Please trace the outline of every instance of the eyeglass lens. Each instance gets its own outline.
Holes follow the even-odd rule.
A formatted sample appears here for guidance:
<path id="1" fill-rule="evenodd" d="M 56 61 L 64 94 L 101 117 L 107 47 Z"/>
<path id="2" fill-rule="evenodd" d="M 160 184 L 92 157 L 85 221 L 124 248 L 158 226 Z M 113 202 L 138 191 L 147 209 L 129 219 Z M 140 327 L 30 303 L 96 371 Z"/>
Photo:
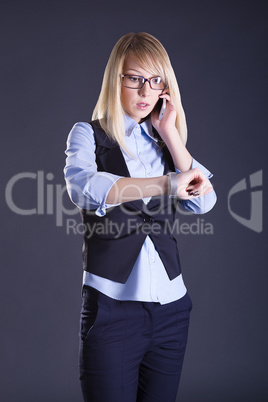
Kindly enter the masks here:
<path id="1" fill-rule="evenodd" d="M 146 81 L 150 81 L 149 82 L 152 89 L 161 90 L 165 88 L 164 82 L 162 81 L 161 77 L 153 77 L 149 79 L 145 79 L 145 78 L 141 76 L 129 75 L 123 75 L 123 85 L 129 88 L 138 89 L 142 88 L 142 87 Z"/>

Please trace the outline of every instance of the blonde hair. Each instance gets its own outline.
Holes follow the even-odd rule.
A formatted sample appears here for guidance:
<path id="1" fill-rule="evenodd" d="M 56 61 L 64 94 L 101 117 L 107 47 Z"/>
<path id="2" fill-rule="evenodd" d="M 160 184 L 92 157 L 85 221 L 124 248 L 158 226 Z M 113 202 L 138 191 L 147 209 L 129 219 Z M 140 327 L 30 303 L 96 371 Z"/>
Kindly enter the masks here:
<path id="1" fill-rule="evenodd" d="M 121 92 L 122 80 L 121 76 L 126 58 L 130 56 L 137 63 L 152 74 L 161 76 L 167 86 L 171 97 L 177 112 L 177 116 L 175 124 L 184 144 L 186 144 L 187 138 L 187 128 L 185 114 L 182 106 L 180 93 L 177 81 L 168 55 L 162 44 L 154 37 L 147 33 L 142 32 L 138 33 L 129 33 L 120 38 L 113 48 L 105 70 L 100 94 L 92 116 L 92 120 L 99 119 L 101 126 L 108 136 L 118 142 L 121 147 L 126 150 L 124 138 L 125 138 L 124 123 L 124 111 L 121 102 Z"/>

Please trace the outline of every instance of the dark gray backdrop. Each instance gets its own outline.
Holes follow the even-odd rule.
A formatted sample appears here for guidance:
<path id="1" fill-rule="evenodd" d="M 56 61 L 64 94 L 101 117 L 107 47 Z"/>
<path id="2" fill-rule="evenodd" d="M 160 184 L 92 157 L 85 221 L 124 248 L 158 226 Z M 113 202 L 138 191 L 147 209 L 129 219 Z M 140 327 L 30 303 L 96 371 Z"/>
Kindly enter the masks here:
<path id="1" fill-rule="evenodd" d="M 266 177 L 267 161 L 265 149 L 267 132 L 266 127 L 267 12 L 266 1 L 162 1 L 131 2 L 121 1 L 11 1 L 1 1 L 1 121 L 1 182 L 2 186 L 1 209 L 1 271 L 0 294 L 1 323 L 0 366 L 0 399 L 5 402 L 80 402 L 81 398 L 78 380 L 77 358 L 81 279 L 81 235 L 67 232 L 67 219 L 75 219 L 78 231 L 79 215 L 64 215 L 61 223 L 61 197 L 66 211 L 73 209 L 64 189 L 63 173 L 65 141 L 69 131 L 76 121 L 89 121 L 99 92 L 104 68 L 113 45 L 124 33 L 146 31 L 158 37 L 169 52 L 179 83 L 189 128 L 188 147 L 193 156 L 214 172 L 213 182 L 219 199 L 213 211 L 199 218 L 179 215 L 180 225 L 187 224 L 189 234 L 183 226 L 178 236 L 185 280 L 194 305 L 188 346 L 178 399 L 182 402 L 262 402 L 268 399 L 267 372 L 267 255 L 266 226 L 258 233 L 235 220 L 228 209 L 228 193 L 234 185 L 244 179 L 248 186 L 250 174 L 261 170 Z M 231 211 L 250 220 L 251 198 L 250 189 L 233 195 L 231 202 Z M 13 211 L 9 195 L 11 188 L 13 203 L 23 210 L 37 208 L 36 214 L 27 215 Z M 253 207 L 262 213 L 259 197 Z M 12 186 L 12 181 L 18 173 L 23 177 Z M 213 234 L 202 233 L 202 227 L 209 227 Z M 263 196 L 259 185 L 258 196 Z M 264 222 L 265 210 L 261 217 Z"/>

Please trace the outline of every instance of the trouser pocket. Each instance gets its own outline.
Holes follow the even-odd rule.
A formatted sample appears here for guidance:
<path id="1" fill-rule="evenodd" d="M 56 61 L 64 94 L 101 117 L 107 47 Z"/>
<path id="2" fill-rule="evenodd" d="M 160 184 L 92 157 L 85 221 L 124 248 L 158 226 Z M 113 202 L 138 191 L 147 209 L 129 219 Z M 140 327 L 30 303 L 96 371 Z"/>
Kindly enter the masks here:
<path id="1" fill-rule="evenodd" d="M 90 331 L 92 330 L 97 318 L 98 312 L 98 291 L 92 288 L 84 287 L 82 291 L 82 306 L 80 320 L 80 336 L 82 341 L 85 341 Z"/>

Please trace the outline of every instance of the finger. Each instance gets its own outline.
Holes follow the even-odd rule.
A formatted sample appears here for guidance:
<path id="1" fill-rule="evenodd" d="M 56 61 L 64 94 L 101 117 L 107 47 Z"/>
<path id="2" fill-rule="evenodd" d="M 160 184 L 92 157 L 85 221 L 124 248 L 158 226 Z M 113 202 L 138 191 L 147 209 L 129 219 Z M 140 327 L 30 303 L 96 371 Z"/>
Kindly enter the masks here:
<path id="1" fill-rule="evenodd" d="M 187 191 L 190 196 L 196 197 L 200 196 L 200 194 L 198 190 L 189 190 Z"/>
<path id="2" fill-rule="evenodd" d="M 201 196 L 205 195 L 213 191 L 213 188 L 210 182 L 206 181 L 206 183 L 199 183 L 195 185 L 189 186 L 186 189 L 186 190 L 189 195 L 194 197 Z"/>
<path id="3" fill-rule="evenodd" d="M 159 95 L 159 98 L 163 99 L 164 98 L 169 102 L 170 102 L 171 98 L 169 94 L 167 93 L 163 93 Z"/>
<path id="4" fill-rule="evenodd" d="M 195 186 L 191 185 L 193 186 L 188 186 L 186 189 L 186 190 L 188 193 L 194 191 L 195 190 Z"/>

